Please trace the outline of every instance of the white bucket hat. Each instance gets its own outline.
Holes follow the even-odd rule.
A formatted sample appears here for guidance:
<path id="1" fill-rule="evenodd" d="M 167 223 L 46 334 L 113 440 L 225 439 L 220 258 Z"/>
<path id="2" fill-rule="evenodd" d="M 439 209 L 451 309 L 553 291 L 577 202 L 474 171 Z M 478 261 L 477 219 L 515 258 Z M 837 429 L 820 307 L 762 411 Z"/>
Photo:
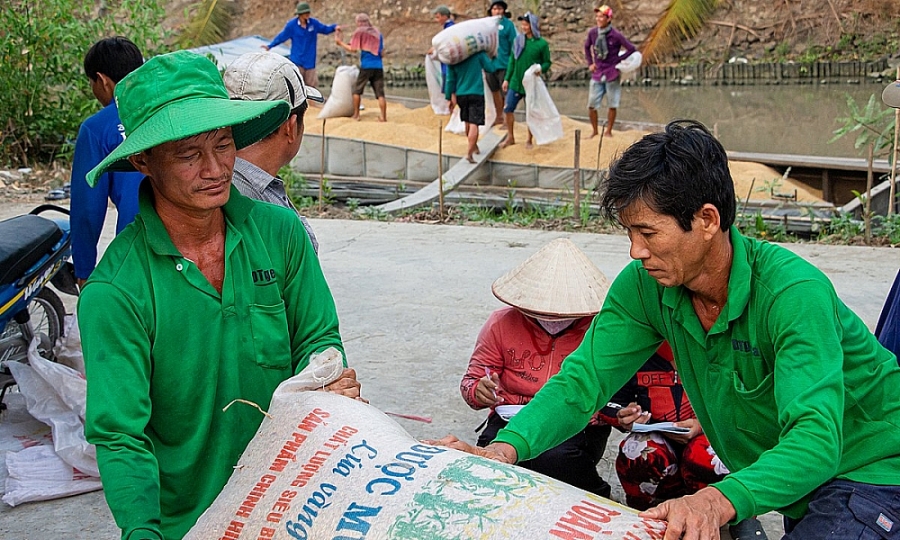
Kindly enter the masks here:
<path id="1" fill-rule="evenodd" d="M 496 280 L 492 286 L 492 292 L 499 300 L 516 308 L 528 315 L 538 318 L 570 318 L 596 315 L 601 309 L 609 287 L 609 280 L 574 243 L 562 237 L 550 242 L 517 267 Z"/>

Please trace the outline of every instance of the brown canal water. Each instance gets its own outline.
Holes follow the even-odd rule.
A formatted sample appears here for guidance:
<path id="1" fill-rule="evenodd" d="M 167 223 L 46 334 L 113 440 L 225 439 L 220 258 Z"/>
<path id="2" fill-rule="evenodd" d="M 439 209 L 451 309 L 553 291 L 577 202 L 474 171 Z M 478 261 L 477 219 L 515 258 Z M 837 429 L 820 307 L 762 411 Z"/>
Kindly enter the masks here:
<path id="1" fill-rule="evenodd" d="M 617 120 L 663 124 L 677 118 L 697 119 L 712 129 L 715 125 L 720 140 L 727 150 L 735 151 L 845 157 L 864 157 L 864 149 L 854 150 L 855 133 L 830 144 L 834 130 L 843 125 L 836 119 L 848 116 L 847 96 L 851 96 L 863 108 L 873 93 L 881 108 L 880 96 L 885 84 L 862 83 L 858 84 L 718 86 L 668 86 L 650 87 L 634 86 L 624 87 Z M 550 93 L 561 115 L 587 117 L 587 86 L 550 86 Z M 387 88 L 388 96 L 409 97 L 427 99 L 427 90 L 423 85 Z M 601 109 L 601 120 L 606 118 L 606 110 Z"/>

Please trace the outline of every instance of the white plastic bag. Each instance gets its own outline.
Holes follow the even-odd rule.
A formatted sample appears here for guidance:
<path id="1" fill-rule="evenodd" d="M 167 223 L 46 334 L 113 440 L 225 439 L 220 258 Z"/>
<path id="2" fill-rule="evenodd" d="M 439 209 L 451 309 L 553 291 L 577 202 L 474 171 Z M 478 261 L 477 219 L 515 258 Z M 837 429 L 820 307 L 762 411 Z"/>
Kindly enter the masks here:
<path id="1" fill-rule="evenodd" d="M 360 538 L 382 539 L 427 538 L 600 538 L 610 540 L 651 540 L 663 538 L 665 523 L 638 517 L 637 512 L 532 471 L 416 441 L 401 426 L 370 405 L 331 393 L 299 390 L 304 387 L 321 387 L 327 376 L 305 377 L 303 373 L 286 381 L 275 391 L 266 417 L 236 466 L 225 488 L 188 533 L 185 540 L 240 537 L 277 539 Z"/>
<path id="2" fill-rule="evenodd" d="M 642 63 L 642 54 L 638 51 L 633 51 L 635 52 L 623 60 L 616 65 L 616 69 L 623 75 L 631 74 L 639 69 Z"/>
<path id="3" fill-rule="evenodd" d="M 86 474 L 74 468 L 62 460 L 50 446 L 34 446 L 15 452 L 9 452 L 5 458 L 9 476 L 6 480 L 6 490 L 1 500 L 12 507 L 26 502 L 55 499 L 102 489 L 101 481 L 98 477 Z"/>
<path id="4" fill-rule="evenodd" d="M 64 462 L 77 469 L 92 476 L 99 476 L 96 458 L 96 449 L 86 441 L 84 434 L 84 420 L 86 396 L 86 385 L 84 377 L 71 368 L 54 363 L 39 356 L 36 349 L 36 339 L 28 349 L 29 365 L 11 361 L 8 365 L 21 393 L 25 396 L 28 412 L 37 419 L 51 426 L 55 451 Z"/>
<path id="5" fill-rule="evenodd" d="M 69 367 L 84 375 L 85 371 L 84 361 L 79 327 L 77 321 L 77 315 L 74 313 L 65 316 L 64 333 L 57 341 L 54 348 L 54 354 L 58 363 Z"/>
<path id="6" fill-rule="evenodd" d="M 486 17 L 461 22 L 444 29 L 432 38 L 432 44 L 435 54 L 440 62 L 450 65 L 458 63 L 479 51 L 485 51 L 492 58 L 496 56 L 499 36 L 499 30 L 496 17 Z"/>
<path id="7" fill-rule="evenodd" d="M 550 143 L 563 137 L 563 129 L 561 117 L 542 79 L 534 73 L 541 68 L 536 64 L 527 69 L 523 78 L 523 85 L 525 90 L 526 110 L 526 123 L 534 138 L 536 144 L 541 145 Z"/>
<path id="8" fill-rule="evenodd" d="M 330 94 L 318 116 L 319 119 L 324 119 L 338 117 L 349 117 L 353 115 L 353 89 L 359 73 L 359 68 L 356 66 L 341 66 L 336 69 Z"/>
<path id="9" fill-rule="evenodd" d="M 482 74 L 483 82 L 485 105 L 485 124 L 479 127 L 479 134 L 483 135 L 490 130 L 497 117 L 497 113 L 493 100 L 493 96 L 484 74 Z M 460 117 L 459 107 L 455 107 L 450 120 L 445 128 L 445 131 L 457 134 L 465 135 L 465 124 Z"/>
<path id="10" fill-rule="evenodd" d="M 449 102 L 445 97 L 443 90 L 443 76 L 440 63 L 433 55 L 426 55 L 424 61 L 426 77 L 426 81 L 431 107 L 435 114 L 440 115 L 450 115 Z"/>

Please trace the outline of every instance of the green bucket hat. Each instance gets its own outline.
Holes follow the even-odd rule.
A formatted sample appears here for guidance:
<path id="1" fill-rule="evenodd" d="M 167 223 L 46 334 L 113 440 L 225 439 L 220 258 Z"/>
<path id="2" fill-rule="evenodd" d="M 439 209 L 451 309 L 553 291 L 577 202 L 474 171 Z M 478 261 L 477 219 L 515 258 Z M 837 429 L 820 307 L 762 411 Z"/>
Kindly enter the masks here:
<path id="1" fill-rule="evenodd" d="M 115 100 L 126 137 L 124 141 L 99 164 L 86 175 L 87 184 L 94 186 L 99 176 L 108 171 L 135 171 L 128 157 L 167 142 L 176 141 L 225 127 L 231 127 L 236 148 L 240 149 L 260 140 L 271 133 L 287 119 L 291 108 L 285 101 L 236 101 L 230 99 L 216 65 L 206 57 L 187 51 L 179 51 L 154 57 L 126 76 L 116 85 Z"/>
<path id="2" fill-rule="evenodd" d="M 311 11 L 310 5 L 306 2 L 300 2 L 302 3 L 298 3 L 296 7 L 295 14 L 299 15 L 303 14 L 310 13 Z"/>

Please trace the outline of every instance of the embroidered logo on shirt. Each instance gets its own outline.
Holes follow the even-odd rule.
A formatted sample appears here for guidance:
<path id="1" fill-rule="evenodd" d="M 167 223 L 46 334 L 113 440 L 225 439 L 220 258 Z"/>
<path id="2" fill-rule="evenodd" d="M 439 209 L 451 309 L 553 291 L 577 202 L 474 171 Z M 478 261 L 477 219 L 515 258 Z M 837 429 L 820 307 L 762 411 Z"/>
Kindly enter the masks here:
<path id="1" fill-rule="evenodd" d="M 761 356 L 758 348 L 754 346 L 748 341 L 742 340 L 732 339 L 733 350 L 739 352 L 747 353 L 751 353 L 755 356 Z"/>
<path id="2" fill-rule="evenodd" d="M 252 277 L 254 284 L 259 285 L 266 285 L 275 282 L 276 278 L 275 272 L 274 268 L 272 269 L 260 269 L 252 271 Z"/>
<path id="3" fill-rule="evenodd" d="M 879 527 L 888 532 L 892 530 L 893 525 L 893 521 L 888 518 L 884 514 L 880 513 L 878 517 L 876 522 Z"/>

